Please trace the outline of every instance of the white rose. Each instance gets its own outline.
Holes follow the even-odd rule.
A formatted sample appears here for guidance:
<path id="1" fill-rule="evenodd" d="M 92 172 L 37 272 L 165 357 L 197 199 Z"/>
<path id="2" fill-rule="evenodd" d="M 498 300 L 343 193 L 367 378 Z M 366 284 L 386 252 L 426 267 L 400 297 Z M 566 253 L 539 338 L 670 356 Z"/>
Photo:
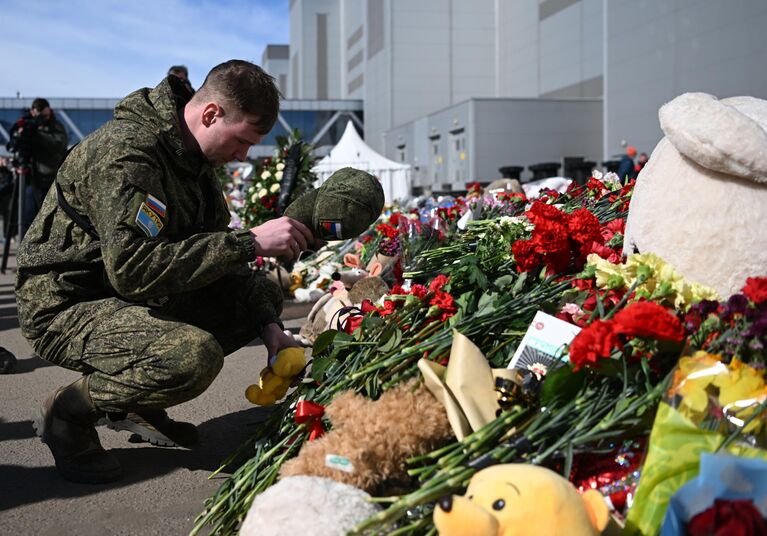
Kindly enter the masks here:
<path id="1" fill-rule="evenodd" d="M 269 189 L 271 193 L 275 193 L 279 191 L 280 189 L 280 185 L 279 183 L 275 183 Z"/>
<path id="2" fill-rule="evenodd" d="M 255 188 L 257 189 L 261 189 L 263 187 L 261 182 L 259 182 L 255 184 Z"/>
<path id="3" fill-rule="evenodd" d="M 253 203 L 257 202 L 258 198 L 257 193 L 256 195 L 255 191 L 251 197 L 251 202 Z"/>
<path id="4" fill-rule="evenodd" d="M 285 164 L 281 162 L 279 162 L 278 164 L 277 162 L 276 168 L 278 171 L 282 171 L 285 167 Z"/>
<path id="5" fill-rule="evenodd" d="M 271 174 L 269 170 L 263 170 L 265 171 L 261 174 L 261 178 L 264 179 L 270 178 Z"/>
<path id="6" fill-rule="evenodd" d="M 258 193 L 259 198 L 263 198 L 264 197 L 268 194 L 267 190 L 262 188 Z"/>
<path id="7" fill-rule="evenodd" d="M 274 176 L 275 176 L 276 180 L 281 180 L 283 176 L 283 171 L 277 171 Z"/>

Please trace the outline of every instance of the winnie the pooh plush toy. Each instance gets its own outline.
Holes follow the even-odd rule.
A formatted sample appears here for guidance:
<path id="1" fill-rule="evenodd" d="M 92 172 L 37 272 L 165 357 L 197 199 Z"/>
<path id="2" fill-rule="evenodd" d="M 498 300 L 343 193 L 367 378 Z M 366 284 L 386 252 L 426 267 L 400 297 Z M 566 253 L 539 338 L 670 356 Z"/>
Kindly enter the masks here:
<path id="1" fill-rule="evenodd" d="M 450 496 L 440 499 L 434 511 L 434 522 L 441 536 L 591 536 L 601 534 L 609 520 L 609 510 L 602 496 L 596 490 L 589 490 L 581 496 L 572 484 L 555 472 L 539 466 L 524 464 L 506 464 L 491 467 L 480 471 L 472 477 L 465 496 Z"/>
<path id="2" fill-rule="evenodd" d="M 735 97 L 719 100 L 705 93 L 684 93 L 666 104 L 659 111 L 660 126 L 665 135 L 655 148 L 648 162 L 639 175 L 629 208 L 623 253 L 654 253 L 673 266 L 689 280 L 715 288 L 724 297 L 737 293 L 744 286 L 747 277 L 763 275 L 767 270 L 767 236 L 762 229 L 767 211 L 767 101 L 751 97 Z"/>

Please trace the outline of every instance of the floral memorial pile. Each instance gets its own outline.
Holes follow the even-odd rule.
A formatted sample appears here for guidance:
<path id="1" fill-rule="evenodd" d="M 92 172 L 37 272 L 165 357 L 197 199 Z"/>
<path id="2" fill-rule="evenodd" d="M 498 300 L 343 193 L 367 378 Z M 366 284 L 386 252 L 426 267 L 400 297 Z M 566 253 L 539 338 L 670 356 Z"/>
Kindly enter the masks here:
<path id="1" fill-rule="evenodd" d="M 596 491 L 610 514 L 594 526 L 620 528 L 631 534 L 708 534 L 720 529 L 755 535 L 764 527 L 767 463 L 767 390 L 764 375 L 767 338 L 767 277 L 751 273 L 729 297 L 693 280 L 650 250 L 624 252 L 627 217 L 635 182 L 622 186 L 614 175 L 596 173 L 584 186 L 572 184 L 564 194 L 544 189 L 535 200 L 521 194 L 475 195 L 419 210 L 391 212 L 349 247 L 358 257 L 358 268 L 377 261 L 389 290 L 378 299 L 350 299 L 342 281 L 335 289 L 351 300 L 313 340 L 309 365 L 255 436 L 230 458 L 248 456 L 207 502 L 193 532 L 234 533 L 258 495 L 299 475 L 315 475 L 357 486 L 378 509 L 351 531 L 356 534 L 437 534 L 475 534 L 480 525 L 450 525 L 452 503 L 466 505 L 486 471 L 525 463 L 547 468 L 592 501 Z M 431 408 L 443 406 L 451 434 L 445 435 L 445 424 L 396 405 L 408 397 L 425 400 Z M 485 504 L 481 522 L 500 531 L 505 499 Z"/>

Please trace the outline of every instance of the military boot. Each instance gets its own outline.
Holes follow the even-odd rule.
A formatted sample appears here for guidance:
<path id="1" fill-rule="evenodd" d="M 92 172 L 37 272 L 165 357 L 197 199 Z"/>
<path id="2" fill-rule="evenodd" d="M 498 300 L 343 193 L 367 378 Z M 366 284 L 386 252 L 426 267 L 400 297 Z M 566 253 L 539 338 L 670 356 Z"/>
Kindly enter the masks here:
<path id="1" fill-rule="evenodd" d="M 63 478 L 73 482 L 97 484 L 115 481 L 123 475 L 118 459 L 102 447 L 94 425 L 103 414 L 95 408 L 88 389 L 88 375 L 79 380 L 68 386 L 60 388 L 46 400 L 35 422 L 36 431 L 51 450 L 56 466 Z"/>
<path id="2" fill-rule="evenodd" d="M 164 409 L 148 409 L 139 412 L 116 415 L 111 414 L 106 418 L 101 419 L 98 424 L 102 424 L 115 431 L 129 431 L 137 435 L 145 441 L 158 446 L 179 447 L 190 448 L 198 442 L 198 434 L 196 426 L 190 423 L 172 420 Z"/>

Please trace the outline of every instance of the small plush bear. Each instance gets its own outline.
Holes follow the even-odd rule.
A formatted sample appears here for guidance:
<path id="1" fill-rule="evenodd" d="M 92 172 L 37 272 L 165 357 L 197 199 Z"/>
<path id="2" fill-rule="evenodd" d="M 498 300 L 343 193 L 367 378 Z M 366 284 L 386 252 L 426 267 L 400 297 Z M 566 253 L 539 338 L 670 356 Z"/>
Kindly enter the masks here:
<path id="1" fill-rule="evenodd" d="M 297 457 L 283 464 L 280 473 L 281 477 L 300 475 L 321 476 L 354 486 L 373 494 L 402 489 L 403 484 L 409 482 L 405 460 L 410 457 L 424 454 L 445 443 L 453 437 L 445 409 L 417 379 L 402 383 L 385 392 L 375 401 L 350 391 L 341 394 L 328 405 L 325 412 L 332 424 L 332 429 L 320 438 L 304 443 Z"/>

